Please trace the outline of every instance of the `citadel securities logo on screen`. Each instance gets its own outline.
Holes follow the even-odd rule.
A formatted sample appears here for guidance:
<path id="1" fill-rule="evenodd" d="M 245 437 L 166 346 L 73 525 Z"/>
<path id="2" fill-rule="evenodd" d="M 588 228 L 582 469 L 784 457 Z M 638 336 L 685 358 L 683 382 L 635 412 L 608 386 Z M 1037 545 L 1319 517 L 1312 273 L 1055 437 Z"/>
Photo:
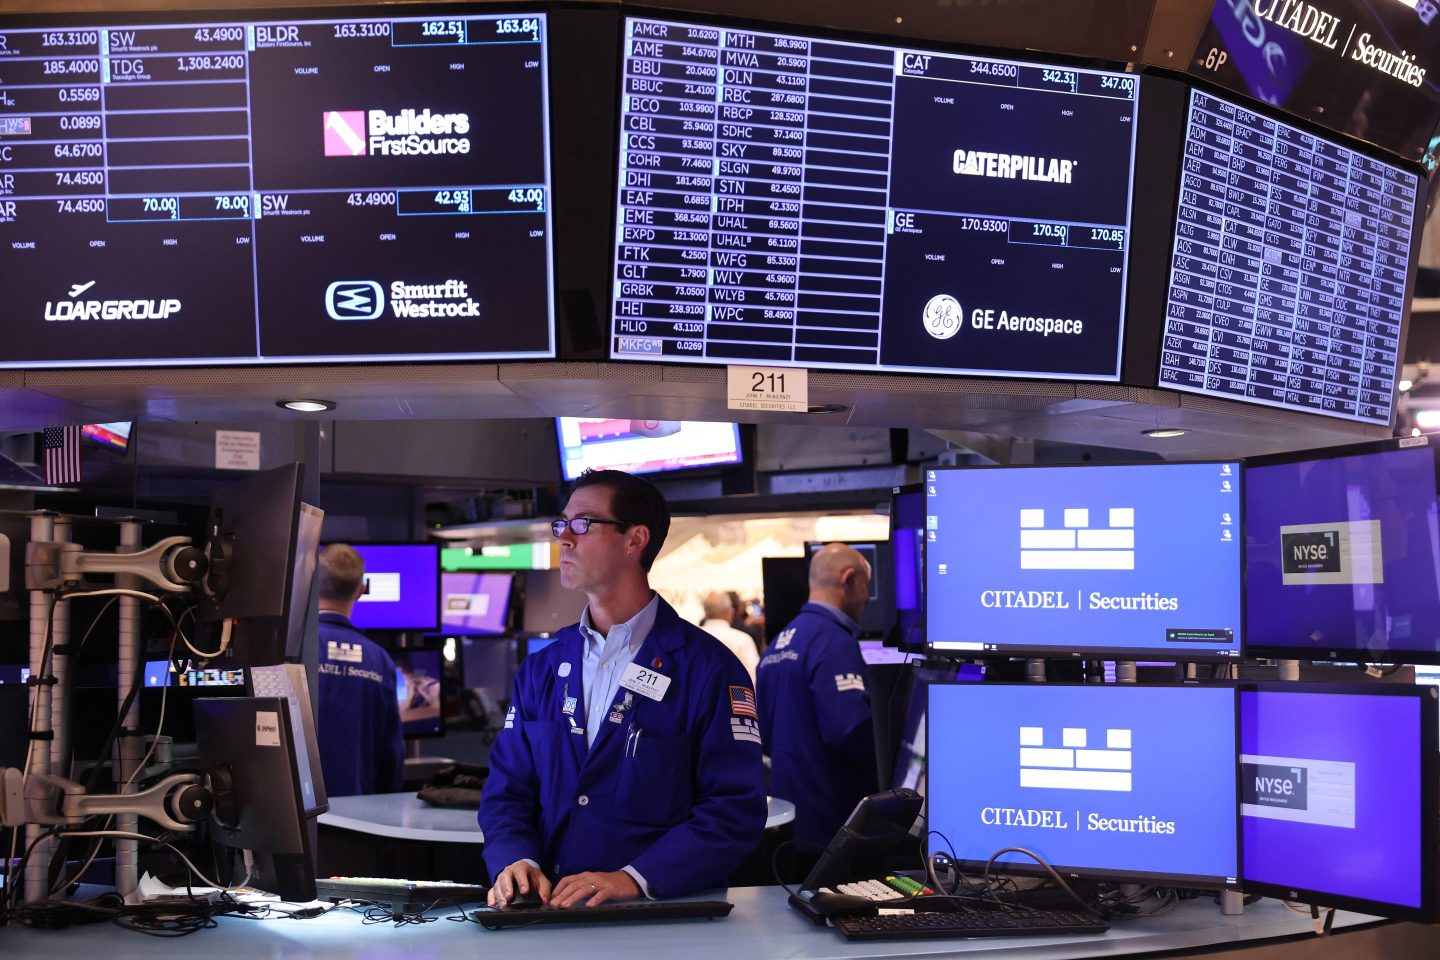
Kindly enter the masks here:
<path id="1" fill-rule="evenodd" d="M 927 470 L 926 522 L 929 642 L 936 649 L 1005 652 L 1064 650 L 1066 656 L 1086 652 L 1139 652 L 1178 656 L 1239 656 L 1241 544 L 1236 534 L 1240 486 L 1238 466 L 1232 463 L 1159 463 L 1152 465 L 1123 465 Z"/>
<path id="2" fill-rule="evenodd" d="M 1012 845 L 1035 851 L 1056 867 L 1144 875 L 1187 875 L 1233 882 L 1237 872 L 1237 756 L 1234 690 L 1218 688 L 1162 688 L 987 684 L 932 686 L 929 692 L 930 825 L 954 840 L 961 861 L 986 861 L 998 850 Z"/>

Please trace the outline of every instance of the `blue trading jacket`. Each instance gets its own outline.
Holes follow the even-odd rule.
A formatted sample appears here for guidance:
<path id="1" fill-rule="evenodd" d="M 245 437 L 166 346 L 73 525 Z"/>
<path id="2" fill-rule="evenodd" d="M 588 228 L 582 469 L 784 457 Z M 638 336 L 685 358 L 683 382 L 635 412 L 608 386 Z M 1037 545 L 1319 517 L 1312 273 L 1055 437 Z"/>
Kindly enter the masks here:
<path id="1" fill-rule="evenodd" d="M 670 678 L 670 685 L 659 702 L 635 693 L 625 709 L 626 689 L 622 687 L 591 748 L 584 733 L 583 637 L 575 624 L 561 631 L 555 643 L 524 661 L 515 680 L 512 705 L 490 756 L 490 771 L 477 818 L 485 837 L 484 858 L 492 878 L 514 861 L 533 858 L 554 879 L 585 870 L 614 871 L 632 865 L 657 897 L 674 897 L 726 884 L 730 874 L 759 843 L 767 816 L 755 700 L 745 668 L 717 639 L 683 620 L 662 599 L 652 631 L 636 653 L 634 664 Z"/>
<path id="2" fill-rule="evenodd" d="M 404 752 L 396 690 L 396 668 L 389 654 L 351 625 L 347 617 L 331 611 L 319 614 L 319 631 L 317 735 L 327 795 L 334 796 L 395 792 L 402 788 Z"/>
<path id="3" fill-rule="evenodd" d="M 762 737 L 772 762 L 771 793 L 796 804 L 795 839 L 803 852 L 822 851 L 862 798 L 876 790 L 876 765 L 870 702 L 866 685 L 867 670 L 853 632 L 826 607 L 808 602 L 786 628 L 780 632 L 756 670 Z"/>

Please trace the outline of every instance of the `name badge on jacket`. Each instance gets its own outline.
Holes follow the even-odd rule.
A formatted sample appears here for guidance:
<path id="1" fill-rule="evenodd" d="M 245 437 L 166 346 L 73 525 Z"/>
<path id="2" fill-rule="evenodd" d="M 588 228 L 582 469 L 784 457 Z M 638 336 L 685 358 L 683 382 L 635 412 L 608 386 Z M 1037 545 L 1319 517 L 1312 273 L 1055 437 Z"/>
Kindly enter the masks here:
<path id="1" fill-rule="evenodd" d="M 626 668 L 619 683 L 620 686 L 657 702 L 662 700 L 671 682 L 671 678 L 652 670 L 631 662 Z"/>

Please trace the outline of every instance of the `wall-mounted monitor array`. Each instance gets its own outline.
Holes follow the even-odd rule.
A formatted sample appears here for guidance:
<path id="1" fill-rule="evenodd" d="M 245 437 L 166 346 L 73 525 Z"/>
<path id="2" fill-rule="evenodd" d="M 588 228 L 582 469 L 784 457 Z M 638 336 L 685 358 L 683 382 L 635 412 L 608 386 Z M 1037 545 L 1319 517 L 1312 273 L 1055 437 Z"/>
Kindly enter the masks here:
<path id="1" fill-rule="evenodd" d="M 995 872 L 1041 874 L 1034 860 L 1001 849 L 1020 846 L 1041 856 L 1062 874 L 1088 879 L 1153 883 L 1163 886 L 1242 887 L 1245 892 L 1421 922 L 1436 920 L 1436 820 L 1440 818 L 1436 688 L 1399 684 L 1289 682 L 1172 686 L 1017 684 L 931 684 L 928 694 L 929 827 L 954 843 L 953 854 L 967 872 L 977 873 L 995 856 Z"/>
<path id="2" fill-rule="evenodd" d="M 577 418 L 561 417 L 556 423 L 562 473 L 566 481 L 573 481 L 588 469 L 616 469 L 632 473 L 651 473 L 739 463 L 742 457 L 738 427 L 736 423 L 612 418 Z"/>
<path id="3" fill-rule="evenodd" d="M 38 25 L 0 25 L 0 186 L 0 267 L 6 281 L 6 329 L 0 366 L 244 363 L 553 356 L 546 15 L 486 11 L 434 17 L 316 17 L 312 12 L 193 21 L 113 14 Z"/>
<path id="4" fill-rule="evenodd" d="M 1405 306 L 1406 284 L 1419 181 L 1417 175 L 1210 94 L 1191 90 L 1159 380 L 1159 386 L 1385 425 L 1391 422 Z"/>
<path id="5" fill-rule="evenodd" d="M 611 358 L 678 362 L 756 362 L 864 369 L 1118 380 L 1139 82 L 1132 74 L 820 39 L 814 36 L 628 18 L 624 30 Z"/>
<path id="6" fill-rule="evenodd" d="M 1241 649 L 1242 478 L 1239 462 L 1171 463 L 1148 464 L 963 468 L 926 470 L 926 640 L 934 652 L 1063 657 L 1104 654 L 1117 658 L 1206 660 L 1239 658 Z"/>

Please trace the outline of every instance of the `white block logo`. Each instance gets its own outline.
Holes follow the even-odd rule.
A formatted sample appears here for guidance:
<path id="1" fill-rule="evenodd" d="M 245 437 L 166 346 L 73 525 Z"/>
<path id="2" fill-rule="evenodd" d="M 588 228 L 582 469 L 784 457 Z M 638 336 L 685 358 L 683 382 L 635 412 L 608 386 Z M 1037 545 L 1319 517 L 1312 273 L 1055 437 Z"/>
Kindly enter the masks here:
<path id="1" fill-rule="evenodd" d="M 359 602 L 398 602 L 401 598 L 401 575 L 397 572 L 375 572 L 364 574 L 365 589 L 359 598 Z"/>
<path id="2" fill-rule="evenodd" d="M 1134 570 L 1135 510 L 1129 507 L 1116 507 L 1108 510 L 1108 528 L 1090 528 L 1090 510 L 1079 508 L 1063 509 L 1062 527 L 1047 527 L 1047 510 L 1039 508 L 1020 510 L 1020 569 L 1025 570 Z"/>
<path id="3" fill-rule="evenodd" d="M 1132 731 L 1128 729 L 1106 729 L 1104 749 L 1088 747 L 1088 731 L 1083 728 L 1064 728 L 1061 733 L 1061 747 L 1046 747 L 1043 727 L 1023 726 L 1019 728 L 1020 752 L 1020 787 L 1027 788 L 1130 792 L 1132 787 L 1131 760 Z"/>

